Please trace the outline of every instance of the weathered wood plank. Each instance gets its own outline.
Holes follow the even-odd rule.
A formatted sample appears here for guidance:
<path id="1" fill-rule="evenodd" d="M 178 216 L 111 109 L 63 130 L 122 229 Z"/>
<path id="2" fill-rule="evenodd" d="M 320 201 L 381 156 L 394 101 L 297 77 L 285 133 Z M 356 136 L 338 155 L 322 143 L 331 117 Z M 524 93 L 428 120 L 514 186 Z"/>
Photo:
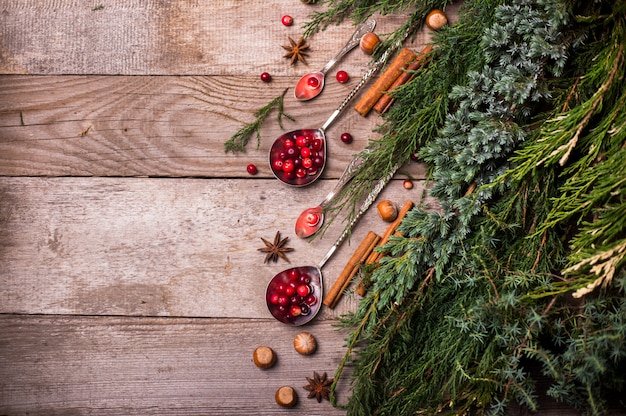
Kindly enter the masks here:
<path id="1" fill-rule="evenodd" d="M 287 187 L 275 180 L 232 180 L 105 178 L 0 178 L 0 309 L 0 313 L 101 315 L 128 315 L 259 318 L 269 316 L 264 299 L 265 287 L 273 275 L 293 265 L 317 265 L 343 229 L 343 222 L 339 218 L 322 238 L 309 242 L 294 236 L 294 223 L 300 212 L 319 203 L 334 185 L 336 181 L 321 181 L 306 189 Z M 323 269 L 327 288 L 335 280 L 358 243 L 370 229 L 381 234 L 388 225 L 380 220 L 374 208 L 367 212 L 355 229 L 350 244 L 345 243 Z M 263 264 L 264 255 L 256 250 L 263 245 L 260 237 L 272 240 L 277 230 L 290 238 L 289 245 L 296 250 L 289 255 L 291 265 L 284 262 Z M 400 181 L 393 181 L 379 198 L 387 198 L 401 204 L 408 199 L 420 204 L 424 185 L 419 181 L 411 192 L 404 189 Z M 348 297 L 333 311 L 323 309 L 320 318 L 325 319 L 354 308 L 357 299 Z"/>
<path id="2" fill-rule="evenodd" d="M 286 131 L 302 128 L 320 128 L 357 81 L 344 85 L 329 82 L 322 95 L 311 102 L 297 102 L 292 94 L 295 77 L 275 78 L 271 84 L 265 84 L 255 77 L 128 77 L 72 76 L 57 77 L 0 76 L 0 176 L 109 176 L 246 177 L 246 164 L 255 163 L 259 169 L 259 177 L 271 177 L 267 156 L 273 141 Z M 365 147 L 368 141 L 380 137 L 371 130 L 383 120 L 373 113 L 365 119 L 349 108 L 327 131 L 329 158 L 324 178 L 337 178 L 353 155 Z M 277 124 L 275 112 L 265 121 L 261 134 L 261 142 L 257 150 L 257 140 L 253 137 L 244 155 L 224 154 L 224 142 L 246 123 L 254 121 L 253 113 L 289 87 L 285 101 L 285 111 L 294 116 L 297 122 L 284 120 L 284 130 Z M 345 131 L 350 132 L 355 139 L 349 146 L 341 142 L 338 137 Z M 424 177 L 423 168 L 413 164 L 409 171 L 416 177 Z"/>
<path id="3" fill-rule="evenodd" d="M 272 320 L 241 320 L 36 316 L 0 316 L 0 415 L 228 415 L 255 415 L 308 414 L 341 415 L 346 412 L 333 408 L 327 400 L 321 403 L 307 397 L 303 387 L 313 371 L 326 372 L 332 376 L 344 352 L 342 347 L 344 335 L 328 322 L 318 322 L 306 328 L 318 339 L 319 351 L 311 356 L 300 356 L 293 348 L 293 338 L 302 329 L 288 328 Z M 258 345 L 269 345 L 278 355 L 277 365 L 267 370 L 260 370 L 252 363 L 252 352 Z M 291 385 L 300 396 L 297 408 L 287 409 L 279 407 L 274 400 L 275 390 L 282 385 Z M 340 403 L 346 401 L 347 381 L 339 383 L 337 392 Z"/>
<path id="4" fill-rule="evenodd" d="M 346 413 L 324 401 L 319 405 L 315 400 L 306 398 L 306 391 L 302 387 L 314 371 L 327 372 L 331 377 L 345 353 L 344 340 L 346 333 L 337 329 L 330 321 L 317 321 L 306 328 L 318 341 L 318 350 L 314 355 L 303 357 L 293 350 L 293 338 L 302 329 L 287 327 L 270 320 L 254 320 L 190 318 L 33 316 L 0 315 L 0 414 L 7 415 L 188 415 L 250 415 L 309 414 L 341 415 Z M 252 351 L 259 345 L 271 346 L 279 356 L 276 366 L 268 370 L 259 370 L 252 362 Z M 274 392 L 280 385 L 292 385 L 300 396 L 297 408 L 284 409 L 274 404 Z M 581 414 L 544 396 L 540 401 L 540 414 L 546 416 L 569 416 Z M 345 403 L 349 393 L 350 368 L 348 366 L 337 389 L 339 403 Z M 513 415 L 527 414 L 526 410 L 513 407 L 506 414 Z M 620 406 L 611 404 L 608 415 L 620 415 Z"/>
<path id="5" fill-rule="evenodd" d="M 277 75 L 293 75 L 301 73 L 302 65 L 291 67 L 283 57 L 285 52 L 280 46 L 288 43 L 288 36 L 297 39 L 303 32 L 302 26 L 312 12 L 320 7 L 278 0 L 259 2 L 248 0 L 197 0 L 170 2 L 155 0 L 137 1 L 115 0 L 106 2 L 73 0 L 0 0 L 0 74 L 58 74 L 191 75 L 257 75 L 268 70 Z M 311 52 L 308 62 L 311 68 L 320 68 L 337 53 L 354 31 L 351 22 L 329 27 L 323 34 L 315 36 L 310 40 Z M 359 72 L 369 58 L 355 50 L 341 65 L 350 73 Z M 385 33 L 401 25 L 401 18 L 386 16 L 377 18 L 379 33 Z M 294 26 L 284 27 L 280 21 L 282 14 L 290 14 L 294 19 Z M 427 42 L 431 33 L 425 29 L 415 42 Z"/>

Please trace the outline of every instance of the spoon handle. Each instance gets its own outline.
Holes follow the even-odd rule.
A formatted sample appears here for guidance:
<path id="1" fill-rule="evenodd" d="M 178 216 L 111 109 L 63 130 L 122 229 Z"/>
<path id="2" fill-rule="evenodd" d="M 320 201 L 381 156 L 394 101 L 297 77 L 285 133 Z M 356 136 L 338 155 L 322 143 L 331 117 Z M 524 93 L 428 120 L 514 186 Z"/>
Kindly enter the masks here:
<path id="1" fill-rule="evenodd" d="M 340 177 L 334 188 L 328 193 L 323 201 L 318 205 L 322 208 L 326 206 L 343 188 L 353 177 L 356 172 L 364 160 L 363 156 L 361 154 L 357 154 L 349 163 Z M 368 153 L 371 151 L 368 149 L 364 149 L 362 153 Z"/>
<path id="2" fill-rule="evenodd" d="M 373 74 L 377 72 L 383 64 L 387 61 L 391 54 L 396 48 L 390 48 L 385 51 L 377 61 L 365 73 L 359 82 L 354 88 L 348 95 L 341 104 L 331 115 L 321 128 L 324 132 L 344 109 L 347 105 L 367 82 Z"/>
<path id="3" fill-rule="evenodd" d="M 329 61 L 320 72 L 324 75 L 328 71 L 340 60 L 350 51 L 359 44 L 362 37 L 367 33 L 373 31 L 376 24 L 375 20 L 370 19 L 360 25 L 353 34 L 349 41 L 346 44 L 337 54 L 334 58 Z"/>
<path id="4" fill-rule="evenodd" d="M 332 256 L 338 247 L 340 246 L 351 231 L 354 226 L 375 200 L 393 176 L 398 168 L 396 165 L 385 177 L 381 178 L 375 186 L 366 197 L 359 210 L 355 215 L 334 244 L 329 250 L 323 259 L 319 263 L 318 267 L 320 270 Z"/>

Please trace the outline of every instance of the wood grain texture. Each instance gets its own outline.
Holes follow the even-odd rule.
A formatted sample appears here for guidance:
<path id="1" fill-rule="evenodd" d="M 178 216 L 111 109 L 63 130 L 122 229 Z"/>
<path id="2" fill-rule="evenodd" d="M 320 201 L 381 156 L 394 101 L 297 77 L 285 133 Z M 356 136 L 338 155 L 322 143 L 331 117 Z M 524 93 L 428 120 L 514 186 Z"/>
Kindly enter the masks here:
<path id="1" fill-rule="evenodd" d="M 357 81 L 344 85 L 329 82 L 322 95 L 309 103 L 295 101 L 292 94 L 296 80 L 292 78 L 275 79 L 271 84 L 262 83 L 257 77 L 208 77 L 36 76 L 0 76 L 0 176 L 106 176 L 247 177 L 245 166 L 253 162 L 259 169 L 259 177 L 272 177 L 267 160 L 269 149 L 276 138 L 290 130 L 321 127 Z M 328 165 L 322 177 L 337 178 L 353 155 L 381 135 L 372 131 L 381 120 L 377 117 L 364 118 L 348 109 L 326 131 L 329 153 Z M 285 111 L 295 118 L 295 122 L 285 119 L 282 130 L 273 111 L 262 127 L 260 144 L 253 136 L 244 154 L 224 153 L 224 144 L 241 126 L 254 120 L 253 113 L 286 89 L 291 88 L 285 99 Z M 424 177 L 424 168 L 412 163 L 406 170 L 416 177 Z M 345 131 L 350 131 L 355 140 L 349 145 L 341 142 L 338 137 Z"/>
<path id="2" fill-rule="evenodd" d="M 94 0 L 0 0 L 0 74 L 51 74 L 168 75 L 214 75 L 257 76 L 265 70 L 277 75 L 299 75 L 304 65 L 290 66 L 283 56 L 285 52 L 280 45 L 288 45 L 288 37 L 299 38 L 303 32 L 302 26 L 309 15 L 321 7 L 306 5 L 298 1 L 271 0 L 262 2 L 230 0 L 194 0 L 170 2 L 157 0 L 114 0 L 106 2 Z M 334 56 L 350 37 L 355 29 L 350 23 L 340 25 L 332 25 L 321 35 L 310 38 L 311 52 L 308 66 L 319 69 Z M 356 50 L 341 66 L 351 74 L 359 72 L 370 58 Z M 401 18 L 389 16 L 379 17 L 377 31 L 383 34 L 401 25 Z M 280 21 L 282 14 L 289 14 L 295 19 L 292 27 L 284 27 Z M 430 38 L 430 31 L 424 29 L 415 41 L 422 44 Z"/>
<path id="3" fill-rule="evenodd" d="M 253 120 L 253 113 L 287 88 L 292 88 L 303 74 L 323 67 L 355 31 L 349 21 L 311 37 L 309 65 L 290 66 L 283 56 L 288 37 L 299 38 L 308 15 L 321 7 L 290 0 L 183 0 L 0 0 L 0 415 L 345 415 L 345 411 L 307 399 L 302 386 L 313 371 L 334 372 L 344 353 L 344 334 L 334 327 L 338 315 L 356 309 L 359 296 L 344 296 L 333 312 L 324 307 L 318 318 L 304 328 L 292 328 L 272 320 L 264 304 L 265 285 L 274 274 L 290 266 L 317 264 L 344 227 L 340 217 L 322 239 L 310 243 L 294 237 L 293 228 L 297 214 L 323 200 L 352 156 L 380 136 L 373 131 L 383 120 L 374 114 L 364 118 L 348 110 L 328 130 L 328 165 L 322 179 L 306 189 L 288 188 L 273 179 L 267 165 L 267 152 L 274 139 L 283 133 L 272 114 L 264 124 L 258 149 L 254 138 L 243 155 L 224 154 L 223 143 L 241 127 Z M 359 80 L 371 58 L 356 49 L 331 71 L 323 94 L 309 103 L 296 102 L 289 90 L 284 108 L 296 121 L 285 120 L 285 129 L 320 127 Z M 323 269 L 326 288 L 330 287 L 367 231 L 383 232 L 386 226 L 371 209 Z M 411 164 L 402 168 L 418 179 L 414 190 L 406 191 L 399 180 L 392 180 L 381 196 L 401 204 L 408 199 L 437 208 L 432 199 L 425 198 L 424 166 Z M 271 240 L 277 230 L 290 237 L 291 263 L 263 264 L 260 236 Z M 320 349 L 311 357 L 301 357 L 292 350 L 293 336 L 305 328 L 317 337 Z M 280 357 L 277 366 L 264 372 L 252 364 L 252 349 L 263 344 L 273 347 Z M 301 399 L 296 409 L 283 409 L 274 404 L 274 391 L 283 383 L 295 387 Z M 402 17 L 377 16 L 377 33 L 385 34 L 402 24 Z M 406 45 L 420 51 L 432 33 L 425 28 Z M 569 415 L 573 412 L 548 402 L 542 415 Z M 348 84 L 337 84 L 332 78 L 340 68 L 352 76 Z M 340 403 L 346 403 L 350 388 L 345 379 L 338 387 Z M 346 130 L 356 138 L 351 145 L 342 144 L 337 137 Z M 296 23 L 288 28 L 279 23 L 283 13 L 292 15 Z M 245 173 L 248 162 L 257 164 L 260 173 L 253 177 Z M 274 80 L 267 85 L 258 79 L 261 72 L 270 71 Z M 458 5 L 448 9 L 452 23 Z"/>
<path id="4" fill-rule="evenodd" d="M 275 180 L 230 180 L 107 178 L 0 178 L 0 257 L 0 313 L 96 315 L 126 315 L 260 318 L 269 316 L 264 300 L 265 287 L 273 275 L 292 266 L 317 265 L 343 230 L 342 217 L 338 218 L 323 238 L 310 241 L 297 238 L 294 233 L 295 220 L 301 211 L 319 203 L 334 185 L 334 181 L 322 181 L 307 189 L 286 187 Z M 341 247 L 322 270 L 327 288 L 332 284 L 367 231 L 381 232 L 386 225 L 373 208 L 357 224 L 350 240 Z M 295 251 L 289 254 L 290 264 L 283 262 L 263 264 L 264 254 L 257 251 L 263 244 L 260 237 L 272 240 L 277 230 L 290 239 L 289 244 Z M 419 204 L 423 191 L 421 182 L 411 192 L 404 189 L 399 181 L 393 181 L 379 197 L 401 202 L 409 198 Z M 332 318 L 354 307 L 355 297 L 346 297 L 335 311 L 323 310 L 319 319 Z"/>
<path id="5" fill-rule="evenodd" d="M 0 414 L 7 415 L 218 415 L 284 415 L 305 414 L 344 415 L 344 411 L 332 407 L 328 401 L 320 403 L 305 396 L 306 377 L 312 377 L 313 371 L 326 372 L 332 377 L 343 353 L 341 334 L 331 327 L 331 322 L 317 322 L 308 328 L 318 341 L 318 352 L 309 356 L 301 356 L 293 349 L 293 339 L 300 329 L 285 327 L 276 321 L 247 319 L 243 320 L 105 317 L 0 316 Z M 252 362 L 253 349 L 264 344 L 275 350 L 278 360 L 274 368 L 260 370 Z M 298 406 L 291 409 L 283 409 L 274 402 L 274 393 L 280 385 L 291 385 L 299 396 Z M 338 384 L 338 400 L 345 402 L 348 389 L 347 380 Z"/>

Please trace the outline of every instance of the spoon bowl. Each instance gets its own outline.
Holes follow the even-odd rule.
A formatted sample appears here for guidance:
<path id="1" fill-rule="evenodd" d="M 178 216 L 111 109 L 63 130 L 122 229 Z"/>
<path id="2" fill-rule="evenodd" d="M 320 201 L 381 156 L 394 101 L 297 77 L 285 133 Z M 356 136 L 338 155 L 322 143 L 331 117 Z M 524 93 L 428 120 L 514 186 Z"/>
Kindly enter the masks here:
<path id="1" fill-rule="evenodd" d="M 318 179 L 321 174 L 326 162 L 326 141 L 323 129 L 300 129 L 282 135 L 275 141 L 270 149 L 269 157 L 269 161 L 272 172 L 277 179 L 286 184 L 296 187 L 300 187 L 308 185 Z"/>
<path id="2" fill-rule="evenodd" d="M 309 237 L 319 230 L 323 224 L 324 220 L 324 209 L 340 192 L 343 188 L 355 175 L 357 170 L 364 161 L 364 157 L 372 151 L 369 149 L 364 149 L 361 153 L 357 154 L 350 162 L 340 177 L 334 188 L 328 193 L 323 201 L 316 207 L 305 209 L 299 216 L 296 221 L 295 228 L 295 233 L 298 237 L 303 238 Z"/>
<path id="3" fill-rule="evenodd" d="M 306 101 L 314 98 L 320 94 L 324 86 L 326 73 L 340 60 L 349 52 L 360 43 L 361 38 L 367 33 L 371 32 L 375 28 L 376 22 L 370 19 L 360 25 L 346 44 L 333 59 L 332 59 L 319 71 L 306 74 L 299 80 L 294 89 L 294 95 L 297 100 Z"/>
<path id="4" fill-rule="evenodd" d="M 268 284 L 266 291 L 266 303 L 269 311 L 275 319 L 285 324 L 297 326 L 303 325 L 309 322 L 314 318 L 321 308 L 323 291 L 321 270 L 313 266 L 302 266 L 284 270 L 273 277 Z"/>

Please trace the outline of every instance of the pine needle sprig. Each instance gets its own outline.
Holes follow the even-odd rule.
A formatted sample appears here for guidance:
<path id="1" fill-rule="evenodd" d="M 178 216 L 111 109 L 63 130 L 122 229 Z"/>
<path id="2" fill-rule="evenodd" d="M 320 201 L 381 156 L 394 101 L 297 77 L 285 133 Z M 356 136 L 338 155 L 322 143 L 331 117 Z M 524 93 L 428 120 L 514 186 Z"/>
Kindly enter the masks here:
<path id="1" fill-rule="evenodd" d="M 624 236 L 626 209 L 624 77 L 621 61 L 626 3 L 546 0 L 526 1 L 467 0 L 455 25 L 436 34 L 431 65 L 396 93 L 397 104 L 380 128 L 384 137 L 370 143 L 372 161 L 368 181 L 418 149 L 436 183 L 430 193 L 440 201 L 438 211 L 419 206 L 409 212 L 398 229 L 403 236 L 392 237 L 382 250 L 388 253 L 370 273 L 370 291 L 353 314 L 343 317 L 340 324 L 352 329 L 336 380 L 346 365 L 353 365 L 353 391 L 346 407 L 351 415 L 439 414 L 505 414 L 507 406 L 514 402 L 539 412 L 535 379 L 538 369 L 550 383 L 547 394 L 590 414 L 604 414 L 611 387 L 622 392 L 626 383 L 626 247 Z M 536 162 L 570 140 L 582 125 L 576 144 L 538 166 Z M 337 206 L 348 207 L 360 190 L 351 189 Z M 573 291 L 582 290 L 579 298 L 572 298 Z M 570 135 L 560 142 L 558 132 Z"/>
<path id="2" fill-rule="evenodd" d="M 292 121 L 296 121 L 293 117 L 284 112 L 284 97 L 289 88 L 286 88 L 282 94 L 272 99 L 269 103 L 257 110 L 254 114 L 255 120 L 240 129 L 224 143 L 224 149 L 226 153 L 230 152 L 234 153 L 245 152 L 246 147 L 253 135 L 256 135 L 257 141 L 257 150 L 260 145 L 261 139 L 260 133 L 262 125 L 274 108 L 277 108 L 277 122 L 281 129 L 283 128 L 282 121 L 283 116 Z"/>

